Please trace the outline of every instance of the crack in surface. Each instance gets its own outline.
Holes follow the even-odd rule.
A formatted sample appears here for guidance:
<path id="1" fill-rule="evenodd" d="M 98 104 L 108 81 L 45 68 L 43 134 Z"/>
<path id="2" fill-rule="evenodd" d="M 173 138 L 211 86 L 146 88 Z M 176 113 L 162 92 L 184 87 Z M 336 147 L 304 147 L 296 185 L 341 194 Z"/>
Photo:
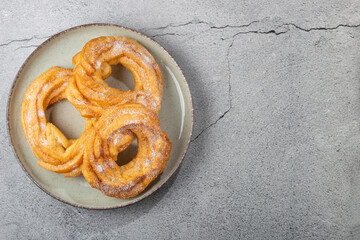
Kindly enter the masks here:
<path id="1" fill-rule="evenodd" d="M 280 35 L 288 32 L 289 30 L 277 32 L 276 30 L 261 31 L 259 30 L 252 30 L 254 31 L 250 31 L 238 32 L 231 37 L 230 38 L 233 38 L 237 36 L 237 35 L 244 34 L 254 33 L 257 34 L 269 34 Z M 229 38 L 222 38 L 222 40 L 229 39 Z"/>
<path id="2" fill-rule="evenodd" d="M 216 26 L 209 22 L 198 20 L 193 20 L 188 22 L 180 24 L 174 24 L 172 23 L 165 26 L 158 27 L 154 28 L 150 28 L 150 29 L 155 30 L 163 30 L 171 27 L 174 28 L 182 27 L 190 25 L 203 24 L 205 24 L 209 26 L 209 28 L 214 29 L 234 28 L 239 28 L 248 27 L 253 24 L 260 22 L 257 20 L 253 21 L 249 23 L 241 25 L 232 25 L 228 24 L 223 26 Z"/>
<path id="3" fill-rule="evenodd" d="M 219 120 L 220 120 L 227 115 L 226 114 L 232 109 L 232 92 L 231 86 L 232 88 L 231 82 L 231 78 L 232 74 L 231 73 L 231 69 L 229 57 L 230 51 L 233 46 L 235 38 L 233 38 L 228 48 L 226 56 L 228 69 L 228 82 L 229 106 L 227 110 L 214 122 L 212 123 L 201 131 L 198 135 L 194 137 L 191 141 L 192 142 L 196 141 L 206 130 L 217 124 Z"/>
<path id="4" fill-rule="evenodd" d="M 150 36 L 154 38 L 156 37 L 163 36 L 170 36 L 168 35 L 173 36 L 185 36 L 188 34 L 184 34 L 172 33 L 159 33 L 161 34 L 157 34 Z"/>
<path id="5" fill-rule="evenodd" d="M 309 32 L 312 31 L 322 31 L 335 30 L 341 27 L 350 28 L 356 28 L 360 27 L 360 24 L 355 25 L 345 24 L 340 24 L 334 27 L 318 27 L 310 28 L 306 29 L 296 25 L 297 24 L 289 23 L 287 24 L 283 24 L 283 26 L 293 26 L 293 27 L 303 31 Z"/>
<path id="6" fill-rule="evenodd" d="M 279 29 L 286 26 L 291 26 L 301 31 L 309 32 L 314 31 L 330 31 L 335 30 L 341 27 L 350 28 L 355 28 L 360 27 L 360 23 L 359 25 L 354 25 L 340 24 L 334 27 L 318 27 L 310 28 L 306 29 L 296 25 L 296 24 L 291 23 L 288 23 L 280 25 L 274 29 L 266 31 L 257 30 L 238 32 L 233 35 L 234 36 L 229 37 L 232 38 L 238 35 L 243 34 L 255 33 L 256 34 L 271 34 L 280 35 L 288 32 L 292 29 L 285 29 L 282 31 L 276 31 Z M 229 39 L 229 38 L 222 38 L 222 40 L 224 40 Z"/>
<path id="7" fill-rule="evenodd" d="M 242 32 L 240 33 L 253 33 L 264 34 L 268 34 L 272 33 L 278 35 L 288 32 L 291 29 L 287 29 L 286 31 L 277 32 L 276 30 L 286 26 L 291 26 L 299 30 L 307 32 L 316 31 L 328 31 L 335 30 L 341 27 L 348 28 L 356 28 L 360 27 L 360 24 L 354 25 L 344 24 L 340 24 L 334 27 L 320 27 L 304 28 L 297 25 L 293 23 L 285 23 L 280 25 L 275 28 L 268 31 L 255 30 Z M 254 21 L 247 25 L 237 26 L 227 25 L 223 27 L 213 27 L 219 29 L 220 29 L 228 27 L 232 28 L 236 28 L 247 27 L 253 24 L 258 22 L 260 21 Z"/>
<path id="8" fill-rule="evenodd" d="M 175 27 L 173 28 L 188 26 L 186 25 L 201 24 L 206 24 L 208 25 L 209 23 L 205 21 L 191 20 L 193 21 L 185 22 L 187 23 L 175 24 L 171 23 L 165 26 L 158 27 L 154 28 L 150 28 L 150 29 L 155 30 L 163 30 L 170 27 Z"/>
<path id="9" fill-rule="evenodd" d="M 286 29 L 280 29 L 284 27 L 290 26 L 301 31 L 307 32 L 316 31 L 328 31 L 335 30 L 341 27 L 348 28 L 356 28 L 360 27 L 360 24 L 356 25 L 344 24 L 340 24 L 334 27 L 320 27 L 304 28 L 297 25 L 293 23 L 286 23 L 278 26 L 270 30 L 266 31 L 257 30 L 241 31 L 236 33 L 228 38 L 222 38 L 222 40 L 232 39 L 232 41 L 228 48 L 227 54 L 226 56 L 228 64 L 229 80 L 228 78 L 229 90 L 229 108 L 218 118 L 201 131 L 200 133 L 191 140 L 191 143 L 195 141 L 207 130 L 218 123 L 232 108 L 231 83 L 231 71 L 229 58 L 229 54 L 234 42 L 236 36 L 243 34 L 247 34 L 251 33 L 256 34 L 270 34 L 279 35 L 284 34 L 292 30 L 290 28 Z M 163 30 L 172 27 L 174 28 L 187 26 L 193 24 L 205 24 L 209 26 L 208 30 L 201 32 L 205 32 L 212 29 L 240 28 L 250 27 L 253 24 L 261 22 L 259 21 L 253 21 L 247 24 L 239 25 L 229 25 L 219 26 L 211 25 L 211 23 L 203 21 L 192 21 L 177 25 L 171 24 L 162 27 L 154 28 L 152 29 L 157 30 Z M 158 34 L 151 36 L 154 37 L 171 35 L 174 36 L 183 36 L 188 34 L 181 34 L 170 32 L 166 33 Z"/>
<path id="10" fill-rule="evenodd" d="M 23 48 L 28 48 L 37 47 L 40 45 L 24 45 L 26 46 L 21 46 L 15 49 L 14 51 L 16 51 Z"/>
<path id="11" fill-rule="evenodd" d="M 236 33 L 232 36 L 228 38 L 223 38 L 223 40 L 229 39 L 234 37 L 240 34 L 251 34 L 249 33 L 258 34 L 271 34 L 280 35 L 288 32 L 292 29 L 284 29 L 279 31 L 281 28 L 290 26 L 301 31 L 307 32 L 316 31 L 328 31 L 335 30 L 341 27 L 348 28 L 355 28 L 360 27 L 360 24 L 355 25 L 345 24 L 339 24 L 333 27 L 317 27 L 305 28 L 297 25 L 293 23 L 284 23 L 280 25 L 274 26 L 272 30 L 264 31 L 260 30 L 261 28 L 254 30 L 245 31 L 241 31 Z M 256 23 L 261 23 L 261 21 L 257 20 L 251 22 L 246 24 L 238 25 L 234 25 L 228 24 L 221 26 L 216 26 L 209 22 L 198 20 L 193 20 L 188 22 L 180 24 L 174 24 L 172 23 L 165 26 L 153 28 L 150 29 L 157 30 L 164 30 L 168 28 L 177 28 L 186 26 L 191 25 L 204 24 L 208 26 L 210 30 L 213 29 L 228 29 L 226 28 L 239 29 L 249 27 Z M 188 34 L 183 34 L 172 32 L 166 32 L 164 33 L 156 34 L 151 37 L 166 36 L 183 36 Z"/>
<path id="12" fill-rule="evenodd" d="M 207 30 L 216 29 L 236 28 L 241 28 L 248 27 L 255 23 L 257 23 L 260 21 L 253 21 L 247 24 L 239 25 L 229 25 L 229 24 L 222 26 L 217 26 L 205 21 L 194 20 L 192 21 L 180 24 L 169 24 L 165 26 L 155 28 L 151 28 L 149 29 L 156 30 L 164 30 L 168 28 L 175 28 L 182 27 L 190 25 L 204 24 L 208 26 L 209 28 L 206 30 L 199 33 L 201 33 L 209 31 Z M 161 33 L 150 36 L 154 38 L 156 37 L 163 36 L 185 36 L 189 34 L 183 34 L 172 32 L 164 32 L 166 33 Z M 200 34 L 198 34 L 193 35 L 196 36 Z"/>
<path id="13" fill-rule="evenodd" d="M 11 40 L 7 42 L 0 44 L 0 47 L 4 47 L 14 43 L 26 42 L 30 41 L 34 39 L 45 39 L 50 37 L 53 35 L 47 36 L 42 36 L 44 37 L 39 36 L 35 36 L 37 35 L 33 36 L 29 38 L 19 39 Z"/>

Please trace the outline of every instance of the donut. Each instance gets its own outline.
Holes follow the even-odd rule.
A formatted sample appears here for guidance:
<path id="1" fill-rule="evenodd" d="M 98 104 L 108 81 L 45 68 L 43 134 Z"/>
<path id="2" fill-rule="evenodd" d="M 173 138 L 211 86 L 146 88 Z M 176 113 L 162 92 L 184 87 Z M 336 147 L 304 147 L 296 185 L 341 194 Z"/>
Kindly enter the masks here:
<path id="1" fill-rule="evenodd" d="M 134 197 L 143 191 L 166 167 L 166 162 L 169 158 L 171 149 L 171 144 L 166 133 L 161 131 L 159 119 L 155 113 L 140 104 L 135 103 L 133 104 L 125 104 L 107 111 L 99 118 L 89 132 L 89 136 L 85 146 L 85 155 L 82 170 L 83 175 L 92 187 L 111 197 L 122 198 Z M 120 166 L 116 164 L 117 157 L 118 153 L 124 150 L 124 143 L 127 143 L 123 136 L 128 136 L 129 131 L 137 136 L 138 150 L 137 155 L 127 164 Z"/>
<path id="2" fill-rule="evenodd" d="M 81 174 L 81 165 L 83 161 L 83 148 L 88 134 L 88 130 L 92 128 L 93 123 L 89 120 L 86 121 L 85 130 L 79 139 L 67 139 L 61 131 L 54 125 L 46 120 L 45 111 L 50 105 L 66 98 L 65 91 L 73 75 L 72 69 L 63 69 L 59 67 L 52 67 L 35 79 L 28 88 L 25 94 L 21 109 L 21 122 L 26 138 L 29 142 L 35 156 L 39 158 L 38 165 L 48 170 L 60 173 L 67 177 L 74 177 Z"/>
<path id="3" fill-rule="evenodd" d="M 83 117 L 92 118 L 99 118 L 105 111 L 117 106 L 129 103 L 139 103 L 157 113 L 159 112 L 161 105 L 161 98 L 163 90 L 163 82 L 160 68 L 150 53 L 140 44 L 134 40 L 124 37 L 103 36 L 93 39 L 86 43 L 81 52 L 80 52 L 73 57 L 74 71 L 74 77 L 67 90 L 68 99 L 79 111 Z M 129 90 L 125 91 L 111 87 L 104 81 L 111 73 L 111 65 L 121 64 L 133 74 L 135 85 L 134 91 Z"/>

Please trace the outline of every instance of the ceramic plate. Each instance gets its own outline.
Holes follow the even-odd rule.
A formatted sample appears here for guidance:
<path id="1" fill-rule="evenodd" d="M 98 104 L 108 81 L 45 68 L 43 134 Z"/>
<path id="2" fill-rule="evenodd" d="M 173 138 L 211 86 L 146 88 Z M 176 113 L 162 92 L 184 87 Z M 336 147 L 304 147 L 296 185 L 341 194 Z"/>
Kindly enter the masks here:
<path id="1" fill-rule="evenodd" d="M 10 96 L 8 107 L 8 126 L 14 150 L 21 165 L 30 178 L 45 192 L 57 199 L 74 206 L 93 209 L 107 209 L 121 207 L 134 203 L 148 196 L 162 186 L 174 173 L 181 163 L 189 144 L 192 131 L 193 119 L 191 95 L 185 78 L 175 61 L 159 44 L 147 37 L 135 31 L 120 26 L 104 24 L 90 24 L 72 28 L 56 34 L 41 45 L 29 56 L 17 74 Z M 45 170 L 37 165 L 38 160 L 34 156 L 22 130 L 20 119 L 21 104 L 26 90 L 30 83 L 38 76 L 52 66 L 58 66 L 66 68 L 73 68 L 72 57 L 81 50 L 86 42 L 100 36 L 125 36 L 136 40 L 148 49 L 160 66 L 163 75 L 164 87 L 161 110 L 159 114 L 162 130 L 167 132 L 173 145 L 170 158 L 164 171 L 155 181 L 148 186 L 146 190 L 136 197 L 128 199 L 119 199 L 106 196 L 96 189 L 91 188 L 83 177 L 66 178 L 61 175 Z M 50 107 L 46 112 L 48 121 L 53 122 L 69 138 L 78 138 L 84 129 L 84 120 L 76 110 L 66 99 Z M 125 90 L 132 89 L 134 85 L 131 73 L 121 66 L 113 66 L 113 73 L 106 81 L 111 86 Z M 122 154 L 122 159 L 126 159 L 136 154 L 136 140 L 131 147 Z"/>

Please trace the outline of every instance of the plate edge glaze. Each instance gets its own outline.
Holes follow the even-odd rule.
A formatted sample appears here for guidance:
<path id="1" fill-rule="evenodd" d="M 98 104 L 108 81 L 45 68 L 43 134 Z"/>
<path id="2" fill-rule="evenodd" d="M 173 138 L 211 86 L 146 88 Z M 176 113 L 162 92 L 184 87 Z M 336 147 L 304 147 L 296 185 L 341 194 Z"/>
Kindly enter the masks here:
<path id="1" fill-rule="evenodd" d="M 86 24 L 75 26 L 59 32 L 53 35 L 46 40 L 37 47 L 25 60 L 19 69 L 12 83 L 6 105 L 6 123 L 7 133 L 10 140 L 11 144 L 12 153 L 23 170 L 31 181 L 44 192 L 55 199 L 63 203 L 76 207 L 85 209 L 98 210 L 108 210 L 120 208 L 128 206 L 136 203 L 148 197 L 154 193 L 168 182 L 169 180 L 179 168 L 183 161 L 186 155 L 191 139 L 193 131 L 193 106 L 191 92 L 189 86 L 183 73 L 181 69 L 173 57 L 169 54 L 167 50 L 154 40 L 144 34 L 130 28 L 125 27 L 120 25 L 104 23 L 89 23 L 91 24 Z M 108 26 L 113 27 L 120 28 L 131 31 L 142 36 L 146 38 L 163 50 L 166 55 L 175 63 L 175 66 L 183 78 L 182 80 L 189 92 L 190 112 L 191 125 L 190 128 L 190 135 L 186 145 L 185 149 L 180 158 L 181 158 L 177 164 L 170 172 L 168 176 L 163 183 L 158 186 L 142 196 L 127 203 L 118 206 L 104 207 L 91 207 L 79 205 L 80 204 L 71 203 L 54 195 L 41 186 L 30 174 L 26 169 L 20 159 L 18 154 L 15 149 L 13 140 L 11 136 L 10 121 L 10 106 L 13 93 L 14 89 L 19 78 L 25 66 L 32 57 L 34 55 L 45 45 L 50 41 L 55 38 L 70 31 L 72 31 L 81 28 L 90 27 L 93 26 Z"/>

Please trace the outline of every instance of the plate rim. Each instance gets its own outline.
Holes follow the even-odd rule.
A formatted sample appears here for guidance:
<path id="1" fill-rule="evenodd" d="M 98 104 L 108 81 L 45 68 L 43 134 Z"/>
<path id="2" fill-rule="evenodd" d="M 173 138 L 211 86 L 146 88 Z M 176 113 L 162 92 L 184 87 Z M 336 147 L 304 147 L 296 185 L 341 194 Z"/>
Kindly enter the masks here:
<path id="1" fill-rule="evenodd" d="M 126 207 L 136 203 L 148 197 L 164 186 L 179 168 L 187 154 L 193 132 L 194 119 L 193 112 L 193 107 L 191 91 L 185 76 L 182 71 L 178 64 L 173 57 L 169 54 L 167 50 L 154 40 L 148 36 L 142 33 L 130 28 L 115 24 L 103 23 L 91 23 L 79 25 L 66 29 L 55 34 L 50 37 L 42 43 L 34 50 L 31 53 L 25 60 L 19 69 L 12 83 L 7 100 L 6 107 L 6 125 L 7 133 L 11 143 L 11 148 L 13 155 L 17 160 L 18 163 L 26 174 L 29 179 L 39 188 L 48 195 L 61 202 L 72 206 L 85 209 L 98 210 L 108 210 Z M 179 160 L 175 166 L 170 172 L 163 183 L 157 186 L 146 194 L 134 200 L 124 204 L 115 206 L 105 207 L 95 207 L 85 206 L 67 201 L 56 196 L 47 190 L 30 175 L 21 161 L 17 152 L 16 151 L 10 129 L 10 105 L 15 86 L 18 81 L 21 74 L 25 66 L 34 55 L 51 40 L 61 35 L 74 30 L 81 28 L 91 27 L 92 26 L 107 26 L 119 28 L 131 31 L 138 34 L 154 43 L 158 47 L 163 50 L 166 55 L 175 63 L 175 66 L 183 78 L 182 80 L 189 92 L 190 114 L 191 123 L 190 124 L 190 134 L 185 149 L 182 154 Z"/>

